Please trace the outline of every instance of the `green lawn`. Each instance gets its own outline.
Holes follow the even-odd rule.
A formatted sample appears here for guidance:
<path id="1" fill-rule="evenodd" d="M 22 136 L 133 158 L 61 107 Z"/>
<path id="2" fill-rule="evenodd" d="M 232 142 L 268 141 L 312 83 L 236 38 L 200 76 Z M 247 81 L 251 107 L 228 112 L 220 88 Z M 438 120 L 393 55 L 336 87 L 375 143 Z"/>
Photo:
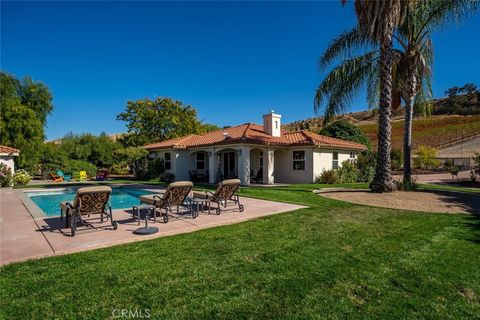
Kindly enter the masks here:
<path id="1" fill-rule="evenodd" d="M 298 185 L 284 188 L 243 188 L 242 195 L 309 205 L 309 208 L 235 225 L 210 229 L 192 233 L 74 254 L 9 265 L 0 269 L 0 318 L 12 319 L 79 318 L 110 318 L 114 309 L 148 310 L 153 318 L 331 318 L 386 318 L 469 319 L 480 318 L 480 216 L 416 213 L 351 205 L 312 194 L 313 185 Z"/>

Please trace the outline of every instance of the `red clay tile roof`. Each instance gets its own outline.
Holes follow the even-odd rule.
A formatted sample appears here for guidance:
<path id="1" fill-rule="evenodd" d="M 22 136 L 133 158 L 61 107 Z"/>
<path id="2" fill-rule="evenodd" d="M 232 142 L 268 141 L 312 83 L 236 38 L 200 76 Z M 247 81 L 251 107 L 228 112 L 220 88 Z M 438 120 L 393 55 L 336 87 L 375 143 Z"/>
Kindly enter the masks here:
<path id="1" fill-rule="evenodd" d="M 243 143 L 277 146 L 285 146 L 314 145 L 322 147 L 339 148 L 357 150 L 366 150 L 364 145 L 348 141 L 324 136 L 303 130 L 292 132 L 283 131 L 281 137 L 274 137 L 263 131 L 263 127 L 259 125 L 251 123 L 241 125 L 222 129 L 214 131 L 201 135 L 191 135 L 168 140 L 144 146 L 147 150 L 166 149 L 174 148 L 179 149 L 183 149 L 195 147 Z"/>
<path id="2" fill-rule="evenodd" d="M 18 154 L 20 150 L 6 146 L 0 145 L 0 154 Z"/>

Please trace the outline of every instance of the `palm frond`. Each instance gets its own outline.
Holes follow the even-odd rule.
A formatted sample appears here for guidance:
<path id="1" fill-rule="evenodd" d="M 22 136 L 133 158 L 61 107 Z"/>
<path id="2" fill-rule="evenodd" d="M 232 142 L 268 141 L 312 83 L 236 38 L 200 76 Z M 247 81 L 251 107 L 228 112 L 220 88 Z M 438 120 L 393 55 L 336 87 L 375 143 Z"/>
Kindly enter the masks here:
<path id="1" fill-rule="evenodd" d="M 369 50 L 373 45 L 366 34 L 360 32 L 356 27 L 351 30 L 342 33 L 330 43 L 326 50 L 320 58 L 318 62 L 319 68 L 322 70 L 326 69 L 329 65 L 338 59 L 342 60 L 352 58 L 352 54 L 357 53 L 362 50 Z"/>
<path id="2" fill-rule="evenodd" d="M 464 19 L 474 13 L 480 6 L 478 1 L 466 0 L 424 0 L 419 2 L 411 8 L 412 18 L 404 22 L 411 25 L 415 34 L 413 39 L 415 41 L 421 37 L 425 30 L 432 31 L 450 23 L 454 23 L 459 24 Z"/>
<path id="3" fill-rule="evenodd" d="M 330 119 L 334 115 L 345 111 L 347 107 L 360 87 L 372 76 L 371 73 L 377 70 L 371 65 L 376 65 L 378 58 L 378 51 L 373 51 L 368 53 L 345 61 L 340 65 L 332 70 L 330 72 L 317 88 L 314 103 L 314 108 L 317 113 L 323 102 L 328 100 L 325 110 L 325 119 Z"/>

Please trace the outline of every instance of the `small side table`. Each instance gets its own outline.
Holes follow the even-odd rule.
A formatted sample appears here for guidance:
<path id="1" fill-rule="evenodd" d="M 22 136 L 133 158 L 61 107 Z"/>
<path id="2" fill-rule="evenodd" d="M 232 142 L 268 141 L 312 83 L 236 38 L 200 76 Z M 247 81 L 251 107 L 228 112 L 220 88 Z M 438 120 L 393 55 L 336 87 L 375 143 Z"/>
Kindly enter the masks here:
<path id="1" fill-rule="evenodd" d="M 200 210 L 203 213 L 205 205 L 208 209 L 208 214 L 210 214 L 210 200 L 207 198 L 202 198 L 192 197 L 194 198 L 189 198 L 189 200 L 191 208 L 192 218 L 196 218 L 199 214 Z"/>
<path id="2" fill-rule="evenodd" d="M 155 213 L 156 207 L 153 205 L 139 205 L 137 206 L 133 206 L 133 210 L 134 220 L 135 218 L 135 211 L 137 214 L 137 218 L 139 226 L 140 224 L 140 214 L 141 210 L 147 210 L 147 214 L 145 216 L 145 227 L 138 228 L 133 231 L 134 234 L 143 235 L 148 235 L 153 234 L 158 232 L 160 230 L 156 227 L 149 227 L 148 224 L 148 220 L 150 219 L 152 212 L 154 216 L 154 221 L 156 220 L 155 218 L 156 214 Z"/>
<path id="3" fill-rule="evenodd" d="M 136 205 L 132 207 L 133 211 L 133 217 L 135 221 L 135 215 L 138 222 L 138 225 L 140 225 L 140 214 L 142 210 L 147 210 L 146 219 L 147 217 L 150 218 L 153 214 L 154 220 L 155 223 L 156 221 L 156 207 L 155 205 L 143 204 L 139 204 L 141 205 Z"/>

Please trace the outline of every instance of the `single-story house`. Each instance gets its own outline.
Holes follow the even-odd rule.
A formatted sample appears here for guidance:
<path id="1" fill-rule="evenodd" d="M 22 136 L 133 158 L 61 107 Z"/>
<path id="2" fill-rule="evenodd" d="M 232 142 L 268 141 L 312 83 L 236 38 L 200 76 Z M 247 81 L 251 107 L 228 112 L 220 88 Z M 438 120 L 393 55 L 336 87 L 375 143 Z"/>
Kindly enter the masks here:
<path id="1" fill-rule="evenodd" d="M 281 115 L 272 112 L 263 116 L 263 126 L 251 123 L 225 128 L 200 135 L 189 135 L 143 146 L 150 152 L 150 158 L 160 158 L 164 160 L 165 170 L 174 174 L 176 180 L 193 180 L 197 179 L 205 182 L 214 183 L 227 178 L 239 178 L 244 186 L 253 182 L 266 184 L 283 183 L 312 183 L 325 170 L 338 168 L 344 160 L 354 160 L 359 152 L 367 149 L 364 145 L 352 142 L 320 135 L 304 130 L 292 132 L 288 132 L 281 129 Z"/>
<path id="2" fill-rule="evenodd" d="M 17 149 L 6 146 L 0 145 L 0 163 L 2 163 L 6 164 L 6 166 L 10 168 L 13 174 L 15 172 L 14 163 L 14 157 L 15 157 L 19 155 L 19 150 Z"/>

